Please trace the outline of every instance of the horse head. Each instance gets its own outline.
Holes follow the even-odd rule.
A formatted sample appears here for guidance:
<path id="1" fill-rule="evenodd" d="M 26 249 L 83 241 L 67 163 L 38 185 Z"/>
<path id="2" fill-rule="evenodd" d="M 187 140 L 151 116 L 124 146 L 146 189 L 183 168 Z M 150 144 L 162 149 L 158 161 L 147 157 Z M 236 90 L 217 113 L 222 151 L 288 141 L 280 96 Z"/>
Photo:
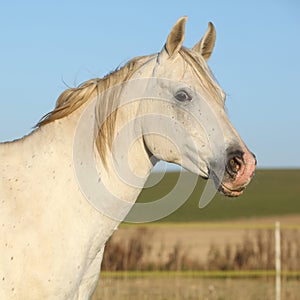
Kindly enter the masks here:
<path id="1" fill-rule="evenodd" d="M 177 21 L 171 31 L 163 48 L 156 57 L 156 62 L 151 74 L 154 83 L 150 83 L 152 94 L 155 90 L 155 96 L 148 97 L 151 101 L 141 101 L 140 110 L 145 114 L 151 112 L 155 117 L 145 119 L 142 124 L 144 134 L 143 139 L 148 152 L 158 159 L 179 164 L 186 169 L 205 178 L 213 178 L 220 192 L 228 196 L 239 196 L 243 191 L 253 176 L 256 164 L 255 156 L 249 150 L 227 117 L 225 109 L 225 102 L 226 96 L 224 92 L 215 80 L 207 64 L 214 47 L 216 35 L 215 27 L 211 22 L 203 38 L 190 49 L 183 47 L 186 18 L 185 16 Z"/>

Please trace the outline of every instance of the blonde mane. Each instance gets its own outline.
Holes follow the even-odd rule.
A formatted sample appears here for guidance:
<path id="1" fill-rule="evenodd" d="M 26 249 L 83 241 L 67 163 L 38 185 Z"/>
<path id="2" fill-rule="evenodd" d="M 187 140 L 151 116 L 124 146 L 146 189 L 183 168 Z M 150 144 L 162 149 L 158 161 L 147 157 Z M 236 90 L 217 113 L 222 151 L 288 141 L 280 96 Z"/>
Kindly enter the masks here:
<path id="1" fill-rule="evenodd" d="M 199 79 L 199 83 L 201 84 L 203 89 L 206 94 L 206 96 L 211 97 L 220 104 L 224 106 L 224 101 L 225 95 L 224 91 L 220 88 L 216 82 L 216 80 L 213 75 L 207 64 L 205 63 L 204 59 L 200 59 L 198 55 L 186 48 L 182 47 L 179 52 L 182 57 L 187 64 L 192 68 L 196 75 Z"/>
<path id="2" fill-rule="evenodd" d="M 137 57 L 131 60 L 125 65 L 121 68 L 109 74 L 102 78 L 96 78 L 88 80 L 84 82 L 77 87 L 66 89 L 58 98 L 54 110 L 48 113 L 38 122 L 37 127 L 40 127 L 44 125 L 65 117 L 69 115 L 89 100 L 96 96 L 100 93 L 115 85 L 129 80 L 136 70 L 137 71 L 144 61 L 146 56 L 142 57 Z"/>
<path id="3" fill-rule="evenodd" d="M 71 114 L 84 104 L 93 99 L 111 87 L 130 80 L 133 74 L 150 59 L 152 59 L 153 55 L 148 56 L 142 56 L 134 58 L 122 67 L 102 78 L 95 78 L 84 82 L 77 87 L 66 89 L 58 98 L 54 110 L 45 115 L 38 123 L 35 127 L 41 127 L 56 120 L 66 117 Z M 200 80 L 202 86 L 205 91 L 218 101 L 222 92 L 215 82 L 212 74 L 206 64 L 201 60 L 190 50 L 182 47 L 179 52 L 182 57 L 187 64 L 190 65 Z M 117 105 L 115 105 L 116 109 L 105 118 L 105 120 L 100 120 L 99 124 L 98 133 L 96 137 L 96 147 L 105 166 L 106 164 L 106 156 L 107 150 L 110 150 L 113 140 L 115 129 L 115 121 L 118 110 Z M 106 102 L 100 107 L 96 109 L 100 110 L 109 107 L 110 105 L 117 104 L 118 99 L 111 94 L 109 99 L 101 99 Z"/>
<path id="4" fill-rule="evenodd" d="M 104 91 L 115 85 L 128 81 L 132 76 L 144 63 L 150 56 L 140 56 L 142 57 L 137 57 L 131 60 L 122 67 L 102 78 L 91 79 L 82 83 L 78 87 L 66 89 L 58 98 L 54 110 L 45 115 L 38 123 L 35 127 L 41 127 L 47 124 L 68 116 L 90 100 L 99 95 Z M 112 143 L 115 125 L 115 120 L 117 113 L 117 108 L 103 121 L 96 138 L 96 146 L 100 156 L 104 164 L 107 163 L 105 159 L 107 148 L 110 149 Z M 115 100 L 113 99 L 104 99 L 108 102 Z"/>

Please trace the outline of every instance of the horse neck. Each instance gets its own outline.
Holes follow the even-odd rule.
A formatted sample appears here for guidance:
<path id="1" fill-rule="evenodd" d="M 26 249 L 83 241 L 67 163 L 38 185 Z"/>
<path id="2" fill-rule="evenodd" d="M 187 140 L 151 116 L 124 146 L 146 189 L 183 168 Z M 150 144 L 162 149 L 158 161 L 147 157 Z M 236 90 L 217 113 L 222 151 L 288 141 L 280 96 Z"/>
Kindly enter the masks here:
<path id="1" fill-rule="evenodd" d="M 108 190 L 112 192 L 115 197 L 128 202 L 135 202 L 144 185 L 153 166 L 146 149 L 143 140 L 140 123 L 135 121 L 138 117 L 138 103 L 136 103 L 119 111 L 116 118 L 115 137 L 112 147 L 108 152 L 106 158 L 106 165 L 102 163 L 96 151 L 97 164 L 101 178 Z"/>
<path id="2" fill-rule="evenodd" d="M 106 164 L 103 163 L 95 146 L 93 152 L 95 167 L 98 173 L 98 180 L 104 184 L 104 189 L 110 193 L 104 195 L 108 197 L 111 192 L 111 196 L 130 203 L 135 202 L 145 183 L 153 165 L 150 160 L 144 145 L 140 126 L 133 121 L 138 113 L 138 102 L 123 110 L 119 111 L 116 118 L 115 135 L 117 141 L 107 153 L 106 160 Z M 74 165 L 74 140 L 77 134 L 79 121 L 83 119 L 86 124 L 84 114 L 90 109 L 90 113 L 95 113 L 95 109 L 87 103 L 65 118 L 56 121 L 41 127 L 35 132 L 36 137 L 33 142 L 36 145 L 40 145 L 43 140 L 45 145 L 51 143 L 51 147 L 57 153 L 64 156 L 64 161 L 68 161 L 70 165 Z M 96 128 L 94 123 L 97 118 L 89 118 L 92 123 L 86 126 L 85 134 L 80 135 L 80 143 L 83 145 L 90 143 L 84 139 Z M 102 198 L 102 201 L 110 201 L 110 199 Z M 69 170 L 74 173 L 74 167 Z M 126 126 L 129 122 L 133 126 Z M 80 181 L 77 177 L 78 184 L 80 185 Z M 57 167 L 61 167 L 59 161 Z M 83 176 L 89 177 L 88 173 Z"/>
<path id="3" fill-rule="evenodd" d="M 20 176 L 30 191 L 25 192 L 32 207 L 40 207 L 42 215 L 46 214 L 44 221 L 51 227 L 53 222 L 58 223 L 53 216 L 60 215 L 63 211 L 67 220 L 74 220 L 75 224 L 85 224 L 78 229 L 86 238 L 84 242 L 91 250 L 90 255 L 99 250 L 117 227 L 121 220 L 96 209 L 87 199 L 82 190 L 74 169 L 74 137 L 76 133 L 78 123 L 85 108 L 83 106 L 69 116 L 42 126 L 26 137 L 18 141 L 3 146 L 8 156 L 7 164 L 14 163 L 18 169 L 18 174 L 10 174 L 14 176 Z M 122 163 L 118 160 L 127 149 L 115 148 L 111 157 L 118 158 L 113 162 L 108 158 L 106 168 L 103 164 L 95 148 L 95 152 L 99 181 L 104 183 L 106 195 L 103 190 L 99 190 L 98 200 L 109 203 L 113 196 L 128 202 L 134 202 L 137 198 L 152 166 L 140 141 L 129 150 L 130 166 L 140 176 L 128 182 L 115 169 L 116 164 L 121 167 Z M 121 134 L 130 135 L 125 129 Z M 76 227 L 73 233 L 77 236 Z M 89 180 L 87 173 L 83 175 Z M 33 198 L 29 195 L 39 195 Z M 22 198 L 23 194 L 17 196 Z M 84 139 L 81 144 L 85 144 Z M 139 182 L 134 181 L 139 178 Z"/>

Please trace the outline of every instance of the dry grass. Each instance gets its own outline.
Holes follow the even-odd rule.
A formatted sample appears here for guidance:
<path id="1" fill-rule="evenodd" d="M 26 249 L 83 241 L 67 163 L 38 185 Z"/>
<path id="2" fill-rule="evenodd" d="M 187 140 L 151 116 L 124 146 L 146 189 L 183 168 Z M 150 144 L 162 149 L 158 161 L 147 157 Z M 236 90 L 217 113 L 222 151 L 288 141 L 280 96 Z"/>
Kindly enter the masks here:
<path id="1" fill-rule="evenodd" d="M 184 240 L 179 227 L 165 228 L 164 234 L 160 235 L 161 239 L 157 239 L 157 232 L 162 232 L 163 227 L 130 227 L 120 231 L 120 235 L 114 235 L 108 243 L 104 256 L 102 270 L 110 271 L 135 270 L 143 272 L 141 276 L 131 276 L 124 274 L 120 277 L 109 273 L 104 274 L 92 300 L 108 299 L 125 300 L 145 300 L 149 299 L 164 300 L 183 300 L 187 299 L 194 300 L 234 300 L 238 299 L 249 300 L 267 300 L 275 299 L 275 277 L 263 275 L 253 278 L 230 277 L 230 272 L 223 278 L 211 278 L 194 275 L 190 277 L 189 272 L 180 273 L 176 271 L 195 270 L 216 271 L 235 270 L 241 272 L 249 270 L 274 270 L 274 229 L 249 229 L 245 230 L 228 228 L 223 224 L 221 228 L 204 229 L 185 226 L 182 230 L 184 234 Z M 285 229 L 281 231 L 282 270 L 300 270 L 300 229 Z M 282 276 L 282 300 L 294 300 L 299 299 L 300 290 L 299 277 L 290 277 Z M 195 256 L 199 246 L 196 238 L 201 237 L 206 241 L 207 251 L 202 251 L 200 256 Z M 171 272 L 163 275 L 162 270 Z M 169 232 L 174 233 L 178 233 L 170 237 Z M 198 231 L 198 236 L 194 236 Z M 235 238 L 230 238 L 232 234 Z M 152 271 L 148 273 L 144 271 Z"/>
<path id="2" fill-rule="evenodd" d="M 167 250 L 166 245 L 167 241 L 162 241 L 159 247 L 156 246 L 155 253 L 153 253 L 153 230 L 145 227 L 139 227 L 131 234 L 129 239 L 125 237 L 117 240 L 111 239 L 107 245 L 102 265 L 102 270 L 107 271 L 129 271 L 133 270 L 142 271 L 157 270 L 172 271 L 195 270 L 274 270 L 275 255 L 274 244 L 274 231 L 270 229 L 249 230 L 244 232 L 242 239 L 236 243 L 226 243 L 223 245 L 216 245 L 212 243 L 206 256 L 200 259 L 190 255 L 189 250 L 180 242 L 175 243 L 172 248 Z M 300 230 L 284 230 L 281 237 L 282 243 L 281 247 L 282 251 L 282 269 L 291 271 L 296 270 L 300 270 Z"/>
<path id="3" fill-rule="evenodd" d="M 143 260 L 151 249 L 150 243 L 151 237 L 151 231 L 143 227 L 141 227 L 136 230 L 135 234 L 128 239 L 124 239 L 115 241 L 113 237 L 110 239 L 106 246 L 102 263 L 102 270 L 107 271 L 139 270 L 143 270 L 145 268 L 145 264 Z"/>
<path id="4" fill-rule="evenodd" d="M 113 299 L 120 300 L 148 300 L 152 299 L 161 300 L 183 300 L 187 299 L 192 300 L 236 300 L 240 299 L 247 300 L 271 300 L 275 299 L 274 280 L 268 279 L 214 279 L 174 277 L 168 278 L 153 277 L 147 278 L 104 278 L 102 279 L 92 300 L 109 300 Z M 294 300 L 299 299 L 300 289 L 299 281 L 293 280 L 284 280 L 282 286 L 282 300 Z"/>
<path id="5" fill-rule="evenodd" d="M 241 242 L 235 245 L 227 244 L 222 248 L 218 248 L 212 244 L 209 252 L 207 264 L 207 268 L 210 270 L 275 270 L 275 250 L 274 231 L 269 229 L 270 230 L 257 230 L 254 235 L 246 232 Z M 281 233 L 281 252 L 282 250 L 281 259 L 282 269 L 291 271 L 296 270 L 300 270 L 300 230 L 283 230 Z"/>
<path id="6" fill-rule="evenodd" d="M 103 259 L 102 266 L 102 271 L 130 271 L 135 270 L 139 271 L 160 270 L 168 271 L 181 270 L 195 270 L 203 268 L 195 259 L 190 259 L 187 252 L 182 249 L 181 245 L 178 243 L 173 247 L 172 251 L 167 254 L 167 259 L 160 259 L 160 257 L 164 256 L 165 248 L 164 243 L 162 243 L 155 261 L 148 259 L 152 250 L 152 232 L 148 228 L 142 227 L 136 230 L 135 234 L 131 236 L 128 240 L 123 239 L 116 241 L 112 238 L 107 244 Z"/>

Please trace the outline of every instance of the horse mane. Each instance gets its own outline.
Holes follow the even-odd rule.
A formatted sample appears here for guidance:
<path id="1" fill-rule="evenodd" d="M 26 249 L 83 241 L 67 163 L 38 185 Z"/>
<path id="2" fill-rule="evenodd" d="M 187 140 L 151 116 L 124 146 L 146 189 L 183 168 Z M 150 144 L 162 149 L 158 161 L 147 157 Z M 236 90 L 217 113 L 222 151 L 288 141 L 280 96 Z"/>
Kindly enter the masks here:
<path id="1" fill-rule="evenodd" d="M 71 114 L 84 104 L 93 99 L 105 91 L 114 86 L 130 80 L 133 74 L 150 59 L 152 59 L 153 55 L 148 56 L 142 56 L 134 58 L 122 67 L 115 70 L 102 78 L 96 78 L 85 81 L 77 87 L 67 89 L 57 99 L 55 107 L 52 111 L 48 113 L 37 123 L 36 127 L 41 127 L 47 124 L 66 117 Z M 198 55 L 186 48 L 182 47 L 179 52 L 186 63 L 190 65 L 200 80 L 200 83 L 206 93 L 221 102 L 223 97 L 223 91 L 218 87 L 210 70 L 203 60 L 199 59 Z M 111 149 L 114 136 L 115 128 L 115 122 L 118 110 L 118 105 L 115 105 L 116 109 L 109 114 L 105 119 L 98 122 L 100 124 L 96 138 L 96 147 L 104 165 L 106 165 L 106 152 Z M 112 101 L 118 101 L 118 97 L 114 97 L 112 93 L 110 96 L 100 100 L 104 102 L 98 110 L 104 110 L 105 116 L 105 109 L 111 105 L 119 103 Z M 99 112 L 96 112 L 98 118 Z"/>
<path id="2" fill-rule="evenodd" d="M 201 84 L 204 91 L 207 97 L 211 97 L 221 105 L 225 105 L 224 104 L 225 93 L 216 82 L 217 82 L 213 74 L 208 66 L 205 62 L 204 59 L 200 59 L 199 55 L 196 54 L 192 51 L 184 47 L 182 47 L 179 52 L 182 57 L 186 63 L 190 65 L 190 66 L 194 71 L 196 75 L 199 79 L 199 83 Z"/>
<path id="3" fill-rule="evenodd" d="M 89 100 L 96 96 L 100 91 L 100 93 L 115 85 L 129 80 L 137 69 L 142 65 L 142 60 L 144 62 L 145 56 L 141 57 L 137 57 L 131 60 L 126 64 L 122 67 L 115 70 L 102 78 L 96 78 L 88 80 L 82 83 L 77 87 L 67 89 L 59 96 L 56 102 L 55 108 L 44 116 L 41 119 L 37 124 L 36 127 L 40 127 L 44 125 L 65 117 L 69 115 Z"/>
<path id="4" fill-rule="evenodd" d="M 96 78 L 85 81 L 77 87 L 66 89 L 58 98 L 55 107 L 52 111 L 48 113 L 37 123 L 36 127 L 38 128 L 55 121 L 66 117 L 71 114 L 84 104 L 108 89 L 123 82 L 128 81 L 137 70 L 142 66 L 146 59 L 151 56 L 140 56 L 132 59 L 123 66 L 110 73 L 102 78 Z M 112 144 L 115 125 L 115 121 L 118 109 L 115 109 L 103 122 L 99 129 L 96 139 L 96 146 L 103 163 L 106 164 L 106 156 L 107 146 L 109 150 Z M 108 102 L 113 101 L 113 99 L 104 99 Z M 103 106 L 107 106 L 107 104 L 103 104 Z"/>

